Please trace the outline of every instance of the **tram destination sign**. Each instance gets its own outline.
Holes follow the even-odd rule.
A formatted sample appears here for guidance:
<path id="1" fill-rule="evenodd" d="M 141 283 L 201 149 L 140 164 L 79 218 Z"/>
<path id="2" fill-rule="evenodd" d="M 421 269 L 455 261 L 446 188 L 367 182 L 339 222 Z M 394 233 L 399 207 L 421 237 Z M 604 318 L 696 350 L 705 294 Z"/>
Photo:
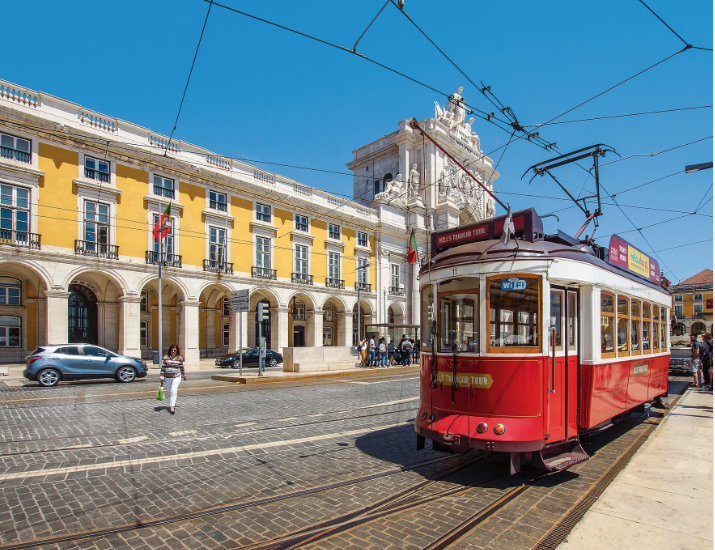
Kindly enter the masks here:
<path id="1" fill-rule="evenodd" d="M 613 235 L 610 240 L 609 249 L 607 260 L 610 264 L 626 270 L 652 282 L 659 285 L 661 284 L 661 278 L 659 266 L 656 260 L 642 252 L 617 235 Z"/>

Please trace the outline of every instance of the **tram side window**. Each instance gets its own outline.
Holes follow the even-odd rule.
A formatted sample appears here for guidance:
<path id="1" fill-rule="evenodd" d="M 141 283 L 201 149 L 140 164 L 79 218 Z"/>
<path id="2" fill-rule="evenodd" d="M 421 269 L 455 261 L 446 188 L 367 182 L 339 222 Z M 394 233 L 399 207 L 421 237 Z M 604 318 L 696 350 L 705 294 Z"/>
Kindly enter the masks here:
<path id="1" fill-rule="evenodd" d="M 441 327 L 440 344 L 440 352 L 471 352 L 475 353 L 479 351 L 478 322 L 478 295 L 473 294 L 460 293 L 440 297 L 440 323 Z"/>
<path id="2" fill-rule="evenodd" d="M 531 277 L 527 278 L 512 277 L 508 278 L 491 279 L 489 283 L 490 346 L 491 347 L 522 347 L 537 348 L 529 351 L 538 351 L 539 340 L 539 279 Z"/>
<path id="3" fill-rule="evenodd" d="M 550 299 L 550 314 L 549 327 L 553 329 L 555 333 L 555 345 L 558 350 L 562 349 L 562 327 L 563 305 L 563 292 L 557 291 L 552 291 Z"/>
<path id="4" fill-rule="evenodd" d="M 577 295 L 573 292 L 568 292 L 567 297 L 567 332 L 568 346 L 570 350 L 576 348 L 576 324 L 577 314 L 576 310 L 577 306 Z"/>
<path id="5" fill-rule="evenodd" d="M 660 310 L 659 306 L 653 305 L 653 316 L 652 337 L 651 339 L 654 353 L 660 351 L 660 335 L 659 337 L 660 329 L 660 325 L 659 320 L 660 314 Z"/>
<path id="6" fill-rule="evenodd" d="M 428 347 L 432 345 L 432 339 L 431 328 L 433 320 L 435 320 L 434 313 L 434 291 L 432 286 L 427 286 L 422 290 L 421 301 L 421 317 L 422 321 L 421 331 L 422 347 L 427 346 Z"/>
<path id="7" fill-rule="evenodd" d="M 602 357 L 615 357 L 614 339 L 615 317 L 615 306 L 614 295 L 603 292 L 601 294 L 601 353 Z"/>
<path id="8" fill-rule="evenodd" d="M 641 353 L 641 344 L 640 340 L 641 336 L 641 303 L 636 300 L 631 300 L 631 321 L 630 342 L 631 340 L 630 349 L 632 354 L 637 355 Z"/>
<path id="9" fill-rule="evenodd" d="M 644 353 L 651 353 L 651 305 L 644 302 L 643 305 L 642 318 L 643 322 L 642 329 L 642 344 Z"/>
<path id="10" fill-rule="evenodd" d="M 663 307 L 661 309 L 661 322 L 660 341 L 660 345 L 661 351 L 667 351 L 666 340 L 666 336 L 668 333 L 667 320 L 668 316 L 668 312 L 667 308 Z"/>
<path id="11" fill-rule="evenodd" d="M 617 348 L 619 356 L 625 356 L 629 355 L 629 299 L 623 296 L 617 296 L 617 322 L 616 326 L 617 334 Z"/>

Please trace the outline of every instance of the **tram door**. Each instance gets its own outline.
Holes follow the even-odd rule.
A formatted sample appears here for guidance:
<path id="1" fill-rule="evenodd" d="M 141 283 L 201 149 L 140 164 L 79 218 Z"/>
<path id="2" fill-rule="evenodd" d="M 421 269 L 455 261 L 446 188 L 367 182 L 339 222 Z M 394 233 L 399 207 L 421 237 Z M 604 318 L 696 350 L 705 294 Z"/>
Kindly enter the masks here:
<path id="1" fill-rule="evenodd" d="M 578 355 L 577 291 L 552 287 L 550 299 L 549 340 L 549 356 L 546 363 L 547 387 L 549 391 L 547 395 L 547 432 L 549 436 L 547 443 L 554 443 L 576 435 L 576 398 Z"/>

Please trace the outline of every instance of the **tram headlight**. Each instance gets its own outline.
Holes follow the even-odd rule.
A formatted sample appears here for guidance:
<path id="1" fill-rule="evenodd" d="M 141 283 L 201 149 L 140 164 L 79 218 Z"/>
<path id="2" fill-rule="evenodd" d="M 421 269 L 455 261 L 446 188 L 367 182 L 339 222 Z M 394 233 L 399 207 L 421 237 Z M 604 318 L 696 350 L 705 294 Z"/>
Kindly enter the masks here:
<path id="1" fill-rule="evenodd" d="M 484 433 L 488 430 L 488 426 L 485 422 L 481 422 L 477 425 L 476 429 L 479 434 Z"/>
<path id="2" fill-rule="evenodd" d="M 493 429 L 495 434 L 497 435 L 501 435 L 505 433 L 505 426 L 502 424 L 496 424 Z"/>

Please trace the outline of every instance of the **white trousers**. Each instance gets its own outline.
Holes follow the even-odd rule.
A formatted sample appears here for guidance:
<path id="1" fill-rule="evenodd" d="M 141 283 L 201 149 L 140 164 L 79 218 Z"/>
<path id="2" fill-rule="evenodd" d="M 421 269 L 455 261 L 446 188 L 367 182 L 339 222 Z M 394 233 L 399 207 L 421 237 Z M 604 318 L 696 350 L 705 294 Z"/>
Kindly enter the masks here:
<path id="1" fill-rule="evenodd" d="M 166 389 L 169 394 L 169 405 L 171 408 L 175 407 L 178 391 L 179 386 L 181 382 L 182 378 L 180 376 L 175 378 L 165 378 L 164 381 Z"/>

